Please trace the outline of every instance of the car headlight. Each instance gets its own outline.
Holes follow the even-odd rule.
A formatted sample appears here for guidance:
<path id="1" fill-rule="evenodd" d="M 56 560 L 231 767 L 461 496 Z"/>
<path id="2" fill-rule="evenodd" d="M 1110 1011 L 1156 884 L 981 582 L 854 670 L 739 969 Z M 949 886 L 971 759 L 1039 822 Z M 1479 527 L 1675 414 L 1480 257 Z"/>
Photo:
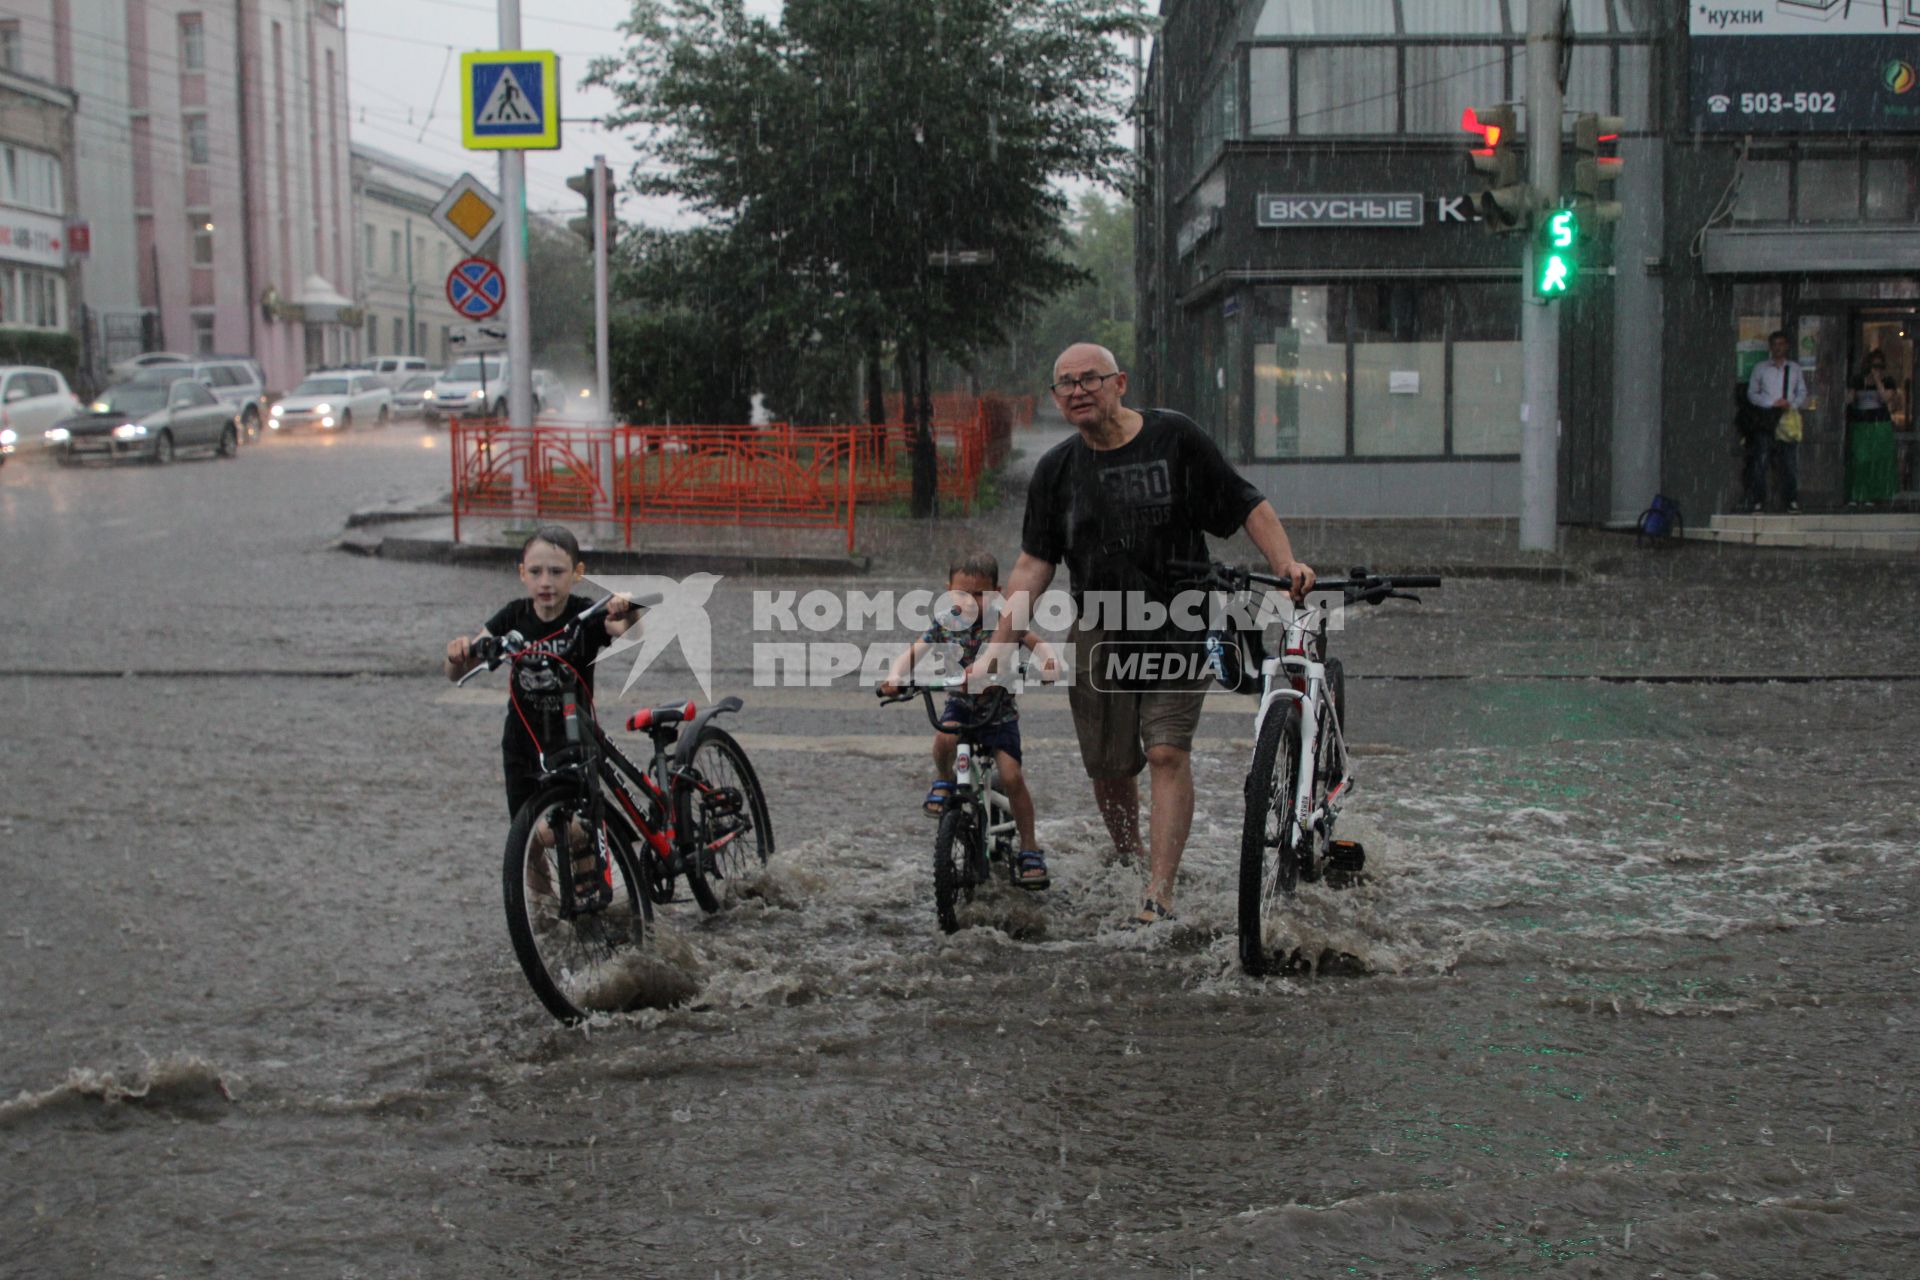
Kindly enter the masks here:
<path id="1" fill-rule="evenodd" d="M 283 416 L 284 412 L 284 404 L 274 404 L 270 410 L 270 415 L 277 418 Z"/>
<path id="2" fill-rule="evenodd" d="M 47 430 L 44 434 L 45 440 L 49 443 L 65 443 L 70 439 L 71 433 L 67 428 L 57 427 Z"/>
<path id="3" fill-rule="evenodd" d="M 485 399 L 485 391 L 475 388 L 470 394 L 470 398 L 475 399 Z"/>
<path id="4" fill-rule="evenodd" d="M 332 428 L 335 424 L 335 419 L 330 416 L 325 416 L 320 419 L 322 427 Z"/>
<path id="5" fill-rule="evenodd" d="M 332 413 L 332 406 L 328 403 L 322 403 L 313 407 L 311 412 L 321 415 L 326 415 Z"/>
<path id="6" fill-rule="evenodd" d="M 17 440 L 17 433 L 11 429 L 0 429 L 0 446 L 11 446 L 16 444 Z"/>
<path id="7" fill-rule="evenodd" d="M 424 391 L 423 399 L 429 401 L 436 399 L 435 394 L 431 389 Z"/>
<path id="8" fill-rule="evenodd" d="M 94 413 L 103 413 L 110 412 L 110 408 L 105 401 L 96 401 L 90 405 L 90 411 Z"/>
<path id="9" fill-rule="evenodd" d="M 147 429 L 144 425 L 136 423 L 124 423 L 114 428 L 112 435 L 117 439 L 129 440 L 143 437 L 147 435 Z"/>

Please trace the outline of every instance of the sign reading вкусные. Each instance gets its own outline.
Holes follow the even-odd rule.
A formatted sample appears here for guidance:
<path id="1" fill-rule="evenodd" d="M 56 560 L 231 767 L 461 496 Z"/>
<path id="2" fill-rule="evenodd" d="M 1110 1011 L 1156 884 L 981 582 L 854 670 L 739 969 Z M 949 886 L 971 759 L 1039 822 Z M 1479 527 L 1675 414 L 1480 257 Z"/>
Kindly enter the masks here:
<path id="1" fill-rule="evenodd" d="M 1415 227 L 1424 223 L 1424 198 L 1420 193 L 1262 194 L 1258 196 L 1257 225 L 1261 227 Z"/>
<path id="2" fill-rule="evenodd" d="M 1920 131 L 1920 85 L 1915 84 L 1920 61 L 1920 0 L 1695 0 L 1690 6 L 1690 52 L 1691 112 L 1695 131 L 1734 133 L 1863 133 Z"/>

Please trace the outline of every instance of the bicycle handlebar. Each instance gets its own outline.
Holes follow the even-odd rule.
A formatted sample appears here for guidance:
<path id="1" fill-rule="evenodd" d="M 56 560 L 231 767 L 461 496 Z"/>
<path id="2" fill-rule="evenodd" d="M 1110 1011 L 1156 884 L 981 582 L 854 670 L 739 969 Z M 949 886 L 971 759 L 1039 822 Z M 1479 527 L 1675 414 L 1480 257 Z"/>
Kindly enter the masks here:
<path id="1" fill-rule="evenodd" d="M 482 670 L 491 671 L 525 651 L 531 642 L 519 631 L 511 631 L 503 636 L 482 635 L 471 642 L 468 653 L 478 664 L 461 677 L 457 683 L 463 685 Z M 544 639 L 563 633 L 568 634 L 567 644 L 583 625 L 604 613 L 618 593 L 610 593 L 581 611 Z M 635 610 L 650 608 L 659 603 L 663 597 L 657 592 L 628 598 L 630 604 Z"/>
<path id="2" fill-rule="evenodd" d="M 1432 575 L 1377 575 L 1363 567 L 1353 567 L 1346 578 L 1318 579 L 1311 591 L 1340 591 L 1348 600 L 1377 604 L 1388 598 L 1419 599 L 1400 592 L 1401 588 L 1436 588 L 1443 585 L 1442 577 Z M 1167 564 L 1174 570 L 1191 574 L 1196 585 L 1217 586 L 1229 591 L 1242 591 L 1257 583 L 1286 590 L 1291 585 L 1288 577 L 1259 573 L 1220 563 L 1171 560 Z"/>

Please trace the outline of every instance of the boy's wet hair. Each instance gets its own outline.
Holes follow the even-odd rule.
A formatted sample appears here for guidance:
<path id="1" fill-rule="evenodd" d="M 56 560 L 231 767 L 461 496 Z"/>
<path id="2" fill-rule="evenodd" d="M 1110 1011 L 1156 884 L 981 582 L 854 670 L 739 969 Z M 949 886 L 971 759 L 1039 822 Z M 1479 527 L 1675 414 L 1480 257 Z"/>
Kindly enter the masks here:
<path id="1" fill-rule="evenodd" d="M 579 544 L 575 535 L 565 526 L 555 524 L 538 527 L 525 541 L 520 551 L 519 562 L 524 563 L 529 550 L 536 542 L 545 542 L 561 550 L 568 556 L 570 564 L 579 565 L 582 561 Z"/>
<path id="2" fill-rule="evenodd" d="M 990 583 L 997 586 L 999 582 L 999 568 L 996 556 L 983 550 L 974 550 L 956 556 L 949 562 L 948 581 L 960 574 L 983 576 Z"/>

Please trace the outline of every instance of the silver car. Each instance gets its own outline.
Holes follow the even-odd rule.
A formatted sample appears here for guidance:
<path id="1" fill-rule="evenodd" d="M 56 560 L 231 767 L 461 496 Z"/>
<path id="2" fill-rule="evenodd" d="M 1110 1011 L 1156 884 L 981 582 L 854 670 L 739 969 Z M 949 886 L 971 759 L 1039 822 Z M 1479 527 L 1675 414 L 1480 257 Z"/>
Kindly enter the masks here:
<path id="1" fill-rule="evenodd" d="M 189 377 L 170 377 L 161 370 L 152 370 L 133 381 L 108 390 L 84 413 L 68 419 L 44 433 L 46 442 L 61 463 L 72 464 L 94 459 L 142 458 L 160 465 L 169 464 L 180 450 L 210 450 L 223 457 L 234 457 L 238 450 L 240 428 L 231 409 L 220 401 L 204 383 Z"/>

